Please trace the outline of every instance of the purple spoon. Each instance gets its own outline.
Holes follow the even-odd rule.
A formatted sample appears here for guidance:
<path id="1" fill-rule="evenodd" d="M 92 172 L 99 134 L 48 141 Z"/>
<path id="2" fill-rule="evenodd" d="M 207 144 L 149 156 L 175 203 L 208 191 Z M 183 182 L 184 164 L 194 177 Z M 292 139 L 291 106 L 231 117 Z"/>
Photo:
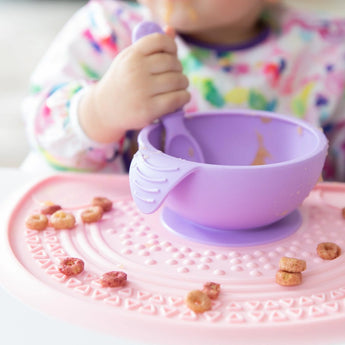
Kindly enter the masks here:
<path id="1" fill-rule="evenodd" d="M 183 109 L 179 109 L 172 113 L 162 116 L 161 119 L 165 129 L 165 135 L 164 152 L 169 155 L 191 161 L 203 163 L 205 161 L 203 153 L 198 143 L 185 126 Z M 134 30 L 132 36 L 132 41 L 135 42 L 145 36 L 155 33 L 160 33 L 164 34 L 164 32 L 159 25 L 154 22 L 145 21 L 137 25 Z"/>

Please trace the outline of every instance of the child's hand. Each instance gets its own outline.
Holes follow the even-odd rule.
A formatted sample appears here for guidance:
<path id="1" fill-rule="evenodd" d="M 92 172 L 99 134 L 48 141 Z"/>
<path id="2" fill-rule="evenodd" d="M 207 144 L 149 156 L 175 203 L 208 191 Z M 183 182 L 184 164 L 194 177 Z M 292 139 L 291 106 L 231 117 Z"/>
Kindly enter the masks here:
<path id="1" fill-rule="evenodd" d="M 190 96 L 187 90 L 188 80 L 182 73 L 182 66 L 177 57 L 177 48 L 172 35 L 170 31 L 167 35 L 159 34 L 152 34 L 142 38 L 120 53 L 115 59 L 107 72 L 86 98 L 92 99 L 91 108 L 88 100 L 82 102 L 80 121 L 86 133 L 92 139 L 103 142 L 117 141 L 128 129 L 140 129 L 162 116 L 183 107 L 189 101 Z M 93 118 L 88 125 L 87 113 L 92 107 L 94 111 Z"/>

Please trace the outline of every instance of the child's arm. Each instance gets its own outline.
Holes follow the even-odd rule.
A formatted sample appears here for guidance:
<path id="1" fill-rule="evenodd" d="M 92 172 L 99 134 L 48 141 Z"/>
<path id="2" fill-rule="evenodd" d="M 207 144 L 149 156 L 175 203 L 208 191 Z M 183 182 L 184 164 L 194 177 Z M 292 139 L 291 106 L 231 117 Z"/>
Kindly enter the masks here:
<path id="1" fill-rule="evenodd" d="M 29 134 L 34 144 L 53 166 L 60 169 L 97 170 L 102 168 L 115 156 L 120 144 L 119 142 L 127 130 L 141 128 L 160 116 L 176 107 L 180 107 L 188 101 L 187 83 L 181 72 L 181 67 L 174 52 L 176 47 L 172 39 L 163 35 L 154 35 L 146 40 L 131 46 L 131 28 L 142 19 L 138 15 L 124 16 L 116 20 L 116 26 L 111 24 L 107 18 L 115 12 L 115 6 L 120 6 L 115 2 L 90 2 L 73 17 L 58 36 L 32 76 L 32 93 L 25 103 L 24 110 Z M 134 18 L 135 22 L 131 23 L 120 21 L 124 18 Z M 112 7 L 107 15 L 105 6 Z M 124 10 L 130 10 L 126 5 Z"/>

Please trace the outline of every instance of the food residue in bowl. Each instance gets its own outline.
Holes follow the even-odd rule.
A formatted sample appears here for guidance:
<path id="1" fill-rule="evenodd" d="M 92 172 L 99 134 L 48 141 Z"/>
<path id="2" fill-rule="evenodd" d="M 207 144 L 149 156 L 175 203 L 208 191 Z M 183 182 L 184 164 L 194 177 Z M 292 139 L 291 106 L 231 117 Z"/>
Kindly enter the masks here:
<path id="1" fill-rule="evenodd" d="M 262 135 L 261 134 L 257 132 L 256 134 L 257 136 L 258 145 L 258 149 L 255 157 L 251 165 L 263 165 L 267 164 L 266 160 L 267 158 L 271 158 L 271 154 L 269 152 L 266 148 L 264 144 L 264 140 Z"/>
<path id="2" fill-rule="evenodd" d="M 303 135 L 303 128 L 301 126 L 297 126 L 297 131 L 298 135 Z"/>
<path id="3" fill-rule="evenodd" d="M 268 123 L 272 122 L 272 118 L 269 117 L 261 116 L 260 119 L 262 123 Z"/>

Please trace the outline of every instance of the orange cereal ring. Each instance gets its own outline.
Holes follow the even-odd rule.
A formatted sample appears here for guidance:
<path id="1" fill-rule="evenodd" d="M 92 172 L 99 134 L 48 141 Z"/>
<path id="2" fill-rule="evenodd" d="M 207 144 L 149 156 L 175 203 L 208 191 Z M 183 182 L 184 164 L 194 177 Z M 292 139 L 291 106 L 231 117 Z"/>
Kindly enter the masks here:
<path id="1" fill-rule="evenodd" d="M 280 270 L 276 272 L 276 283 L 282 286 L 293 286 L 300 285 L 302 282 L 302 274 L 299 272 L 287 272 Z"/>
<path id="2" fill-rule="evenodd" d="M 48 219 L 45 215 L 41 214 L 32 214 L 34 215 L 30 215 L 26 220 L 26 225 L 29 229 L 41 231 L 46 229 L 48 225 Z"/>
<path id="3" fill-rule="evenodd" d="M 81 218 L 84 224 L 85 223 L 93 223 L 99 221 L 102 217 L 104 212 L 102 207 L 98 206 L 92 206 L 88 208 L 81 213 Z"/>
<path id="4" fill-rule="evenodd" d="M 59 210 L 52 214 L 50 218 L 50 224 L 56 229 L 72 229 L 75 225 L 76 221 L 74 215 L 70 213 L 65 212 L 61 210 Z"/>
<path id="5" fill-rule="evenodd" d="M 41 208 L 41 213 L 45 215 L 51 215 L 56 212 L 56 211 L 61 210 L 61 206 L 59 205 L 46 205 Z"/>
<path id="6" fill-rule="evenodd" d="M 103 211 L 106 212 L 110 211 L 112 209 L 113 205 L 112 201 L 105 197 L 95 197 L 94 199 L 93 197 L 92 205 L 94 206 L 98 206 L 102 207 Z"/>
<path id="7" fill-rule="evenodd" d="M 211 300 L 207 295 L 207 294 L 199 290 L 194 290 L 190 292 L 189 292 L 186 299 L 186 303 L 188 307 L 189 308 L 196 313 L 202 313 L 211 309 L 212 304 Z"/>
<path id="8" fill-rule="evenodd" d="M 303 272 L 306 268 L 306 261 L 301 259 L 286 257 L 282 257 L 279 262 L 279 268 L 280 270 L 292 273 Z"/>
<path id="9" fill-rule="evenodd" d="M 321 258 L 325 260 L 332 260 L 338 257 L 341 253 L 341 249 L 337 244 L 330 242 L 324 242 L 317 245 L 317 255 Z"/>
<path id="10" fill-rule="evenodd" d="M 204 284 L 202 292 L 203 292 L 211 299 L 217 299 L 219 295 L 220 291 L 220 284 L 212 282 L 208 282 Z"/>
<path id="11" fill-rule="evenodd" d="M 84 263 L 81 259 L 69 257 L 62 259 L 58 266 L 58 270 L 63 274 L 66 276 L 74 276 L 83 272 L 84 268 Z"/>
<path id="12" fill-rule="evenodd" d="M 123 272 L 119 271 L 112 271 L 106 273 L 102 275 L 99 281 L 103 288 L 104 287 L 121 287 L 125 285 L 126 285 L 127 279 L 127 274 Z"/>

